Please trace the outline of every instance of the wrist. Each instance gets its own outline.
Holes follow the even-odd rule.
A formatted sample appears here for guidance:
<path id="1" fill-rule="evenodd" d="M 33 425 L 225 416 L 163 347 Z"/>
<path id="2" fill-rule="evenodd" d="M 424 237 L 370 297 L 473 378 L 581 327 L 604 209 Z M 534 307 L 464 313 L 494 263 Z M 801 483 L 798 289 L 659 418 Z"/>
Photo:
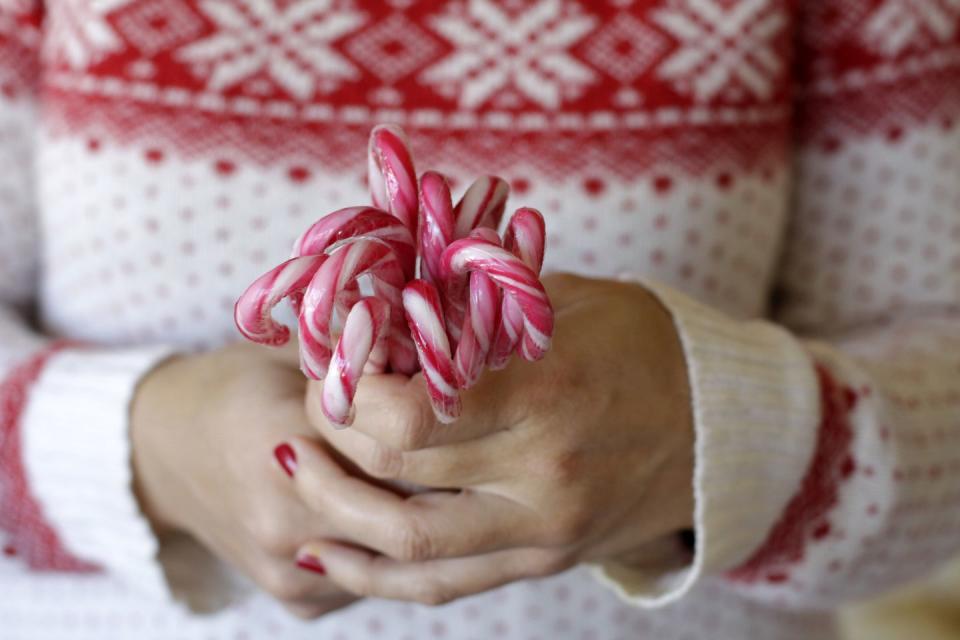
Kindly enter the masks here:
<path id="1" fill-rule="evenodd" d="M 649 324 L 643 331 L 658 343 L 657 370 L 651 382 L 656 388 L 655 397 L 660 399 L 659 406 L 653 413 L 653 419 L 663 427 L 663 438 L 668 439 L 667 445 L 668 449 L 667 462 L 664 466 L 665 484 L 668 488 L 667 499 L 671 506 L 665 520 L 672 536 L 682 536 L 694 529 L 695 500 L 694 495 L 695 437 L 693 405 L 689 369 L 677 325 L 670 311 L 660 299 L 644 288 L 650 307 L 646 316 Z M 649 407 L 645 413 L 650 416 Z"/>
<path id="2" fill-rule="evenodd" d="M 174 418 L 172 408 L 185 401 L 170 384 L 177 379 L 184 357 L 174 357 L 160 363 L 144 376 L 137 387 L 131 406 L 130 431 L 134 485 L 134 491 L 142 512 L 158 535 L 176 532 L 183 529 L 176 516 L 176 510 L 168 506 L 171 501 L 167 495 L 169 484 L 166 480 L 167 470 L 160 454 L 164 451 L 161 440 Z"/>

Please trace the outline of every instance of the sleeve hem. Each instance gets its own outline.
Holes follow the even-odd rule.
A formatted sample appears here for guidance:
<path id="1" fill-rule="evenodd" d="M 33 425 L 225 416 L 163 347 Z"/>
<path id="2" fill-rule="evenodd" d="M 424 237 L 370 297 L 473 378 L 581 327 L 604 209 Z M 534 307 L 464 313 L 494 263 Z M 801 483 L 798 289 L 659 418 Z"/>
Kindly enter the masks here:
<path id="1" fill-rule="evenodd" d="M 744 562 L 765 539 L 800 486 L 815 447 L 819 417 L 819 388 L 813 364 L 798 342 L 782 329 L 763 321 L 734 321 L 678 292 L 655 282 L 642 283 L 671 313 L 683 347 L 689 375 L 695 432 L 694 517 L 697 545 L 692 562 L 681 570 L 656 573 L 612 562 L 594 565 L 594 575 L 630 604 L 657 608 L 680 599 L 705 576 L 719 574 Z"/>
<path id="2" fill-rule="evenodd" d="M 52 357 L 31 390 L 29 401 L 22 418 L 23 460 L 28 483 L 42 509 L 45 518 L 57 532 L 65 548 L 78 557 L 96 563 L 125 582 L 151 595 L 167 598 L 170 594 L 163 570 L 157 559 L 159 544 L 134 495 L 129 434 L 129 407 L 140 378 L 161 361 L 173 355 L 173 349 L 152 347 L 120 350 L 78 349 L 66 350 Z"/>

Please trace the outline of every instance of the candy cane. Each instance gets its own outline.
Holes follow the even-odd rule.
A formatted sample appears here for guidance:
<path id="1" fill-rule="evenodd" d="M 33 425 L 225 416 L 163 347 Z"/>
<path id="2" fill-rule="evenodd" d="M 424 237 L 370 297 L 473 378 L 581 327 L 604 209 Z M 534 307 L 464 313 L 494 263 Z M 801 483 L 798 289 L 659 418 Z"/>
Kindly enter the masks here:
<path id="1" fill-rule="evenodd" d="M 502 242 L 497 232 L 510 189 L 502 179 L 489 175 L 474 182 L 454 207 L 447 180 L 435 171 L 424 174 L 419 185 L 405 135 L 397 126 L 378 126 L 372 131 L 368 148 L 368 179 L 374 207 L 354 207 L 338 210 L 312 224 L 295 243 L 293 257 L 256 280 L 237 301 L 234 321 L 245 338 L 265 344 L 280 345 L 288 341 L 290 330 L 274 321 L 270 312 L 282 299 L 289 298 L 299 316 L 301 366 L 308 378 L 323 379 L 322 408 L 335 426 L 351 424 L 354 415 L 353 402 L 359 379 L 364 372 L 392 371 L 409 375 L 422 368 L 434 409 L 440 421 L 451 422 L 461 413 L 459 391 L 475 384 L 484 366 L 503 367 L 514 351 L 527 360 L 538 360 L 549 347 L 553 331 L 553 310 L 538 277 L 544 254 L 544 218 L 533 209 L 519 209 L 511 219 Z M 414 280 L 419 254 L 421 279 Z"/>
<path id="2" fill-rule="evenodd" d="M 516 256 L 502 247 L 477 237 L 454 241 L 444 252 L 442 270 L 444 280 L 452 283 L 471 271 L 479 270 L 485 273 L 503 290 L 505 295 L 513 298 L 519 306 L 523 319 L 522 356 L 529 360 L 538 360 L 549 348 L 553 331 L 553 311 L 548 297 L 536 273 L 526 265 Z"/>
<path id="3" fill-rule="evenodd" d="M 440 299 L 436 289 L 431 283 L 418 279 L 407 284 L 403 291 L 403 304 L 413 338 L 416 345 L 432 405 L 438 420 L 444 423 L 450 423 L 459 416 L 461 408 L 456 374 L 451 355 L 451 351 L 444 323 Z"/>
<path id="4" fill-rule="evenodd" d="M 326 259 L 325 255 L 315 255 L 293 258 L 286 261 L 258 278 L 248 287 L 235 304 L 234 317 L 236 325 L 243 336 L 256 343 L 273 346 L 281 346 L 289 341 L 290 329 L 274 321 L 271 314 L 273 308 L 285 297 L 300 298 L 302 293 Z"/>
<path id="5" fill-rule="evenodd" d="M 416 248 L 412 234 L 407 227 L 395 217 L 380 209 L 369 207 L 349 207 L 334 212 L 323 217 L 308 228 L 295 242 L 293 256 L 312 255 L 326 253 L 333 251 L 343 244 L 357 238 L 380 240 L 389 246 L 404 269 L 405 278 L 409 279 L 413 277 L 416 255 Z"/>
<path id="6" fill-rule="evenodd" d="M 496 284 L 487 274 L 479 270 L 470 272 L 466 309 L 461 330 L 455 348 L 454 360 L 460 388 L 465 389 L 472 387 L 476 382 L 486 362 L 496 334 L 498 330 L 501 301 L 500 291 Z M 482 227 L 472 231 L 468 237 L 500 246 L 500 238 L 493 229 Z"/>
<path id="7" fill-rule="evenodd" d="M 476 383 L 487 361 L 499 323 L 499 311 L 501 306 L 500 291 L 495 282 L 487 275 L 479 270 L 470 273 L 469 302 L 464 324 L 455 353 L 455 363 L 458 385 L 461 389 L 471 388 Z"/>
<path id="8" fill-rule="evenodd" d="M 457 205 L 454 212 L 455 224 L 454 239 L 466 238 L 475 228 L 486 227 L 496 230 L 499 226 L 509 194 L 509 186 L 504 180 L 495 176 L 486 176 L 477 180 L 470 186 Z"/>
<path id="9" fill-rule="evenodd" d="M 337 331 L 337 320 L 338 296 L 355 296 L 354 284 L 358 278 L 368 274 L 376 278 L 389 280 L 398 288 L 403 284 L 403 274 L 395 255 L 385 243 L 374 240 L 357 239 L 330 255 L 317 270 L 304 292 L 299 322 L 300 332 L 301 366 L 306 376 L 318 380 L 324 378 L 332 356 L 333 339 Z"/>
<path id="10" fill-rule="evenodd" d="M 390 308 L 388 303 L 375 297 L 366 297 L 353 305 L 346 320 L 324 380 L 321 398 L 321 408 L 330 422 L 339 427 L 347 426 L 353 422 L 355 414 L 353 403 L 358 381 L 364 372 L 382 372 L 385 366 L 384 340 L 389 324 Z"/>
<path id="11" fill-rule="evenodd" d="M 397 217 L 411 233 L 415 233 L 418 222 L 418 191 L 416 173 L 404 132 L 398 127 L 391 125 L 381 125 L 374 128 L 369 139 L 368 154 L 368 181 L 374 205 Z"/>
<path id="12" fill-rule="evenodd" d="M 375 296 L 388 302 L 390 309 L 390 328 L 386 342 L 389 347 L 389 361 L 391 370 L 396 373 L 411 375 L 417 372 L 420 368 L 416 349 L 407 326 L 402 300 L 402 290 L 407 280 L 399 274 L 396 268 L 388 263 L 380 269 L 371 272 L 373 279 L 372 286 Z"/>
<path id="13" fill-rule="evenodd" d="M 465 238 L 478 229 L 497 230 L 502 217 L 510 188 L 504 180 L 493 176 L 486 176 L 475 181 L 468 189 L 454 209 L 454 229 L 453 240 Z M 446 316 L 446 327 L 455 345 L 463 339 L 461 333 L 466 321 L 468 294 L 466 289 L 467 281 L 463 281 L 462 286 L 451 286 L 451 283 L 444 283 L 440 290 Z M 498 237 L 494 243 L 501 243 Z"/>
<path id="14" fill-rule="evenodd" d="M 421 258 L 421 278 L 434 284 L 438 284 L 442 253 L 454 239 L 454 210 L 449 186 L 446 179 L 441 174 L 434 172 L 425 172 L 421 179 L 421 217 L 419 233 L 419 250 Z"/>
<path id="15" fill-rule="evenodd" d="M 545 239 L 545 225 L 543 217 L 538 210 L 522 207 L 515 212 L 508 224 L 504 239 L 504 247 L 522 260 L 524 264 L 537 274 L 541 271 L 544 257 Z M 504 296 L 502 304 L 500 325 L 488 358 L 488 366 L 494 370 L 503 369 L 514 351 L 526 343 L 521 340 L 523 332 L 523 314 L 515 299 L 510 296 Z M 533 359 L 533 355 L 521 351 L 520 355 L 526 359 Z"/>

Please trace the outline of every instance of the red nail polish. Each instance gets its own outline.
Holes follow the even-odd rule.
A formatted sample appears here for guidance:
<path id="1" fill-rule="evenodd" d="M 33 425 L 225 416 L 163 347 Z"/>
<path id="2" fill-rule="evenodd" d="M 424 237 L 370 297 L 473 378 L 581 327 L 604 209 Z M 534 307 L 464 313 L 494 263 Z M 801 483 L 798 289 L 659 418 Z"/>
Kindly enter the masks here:
<path id="1" fill-rule="evenodd" d="M 297 460 L 295 452 L 289 444 L 284 443 L 274 448 L 274 456 L 288 476 L 293 477 L 297 467 Z"/>
<path id="2" fill-rule="evenodd" d="M 299 556 L 296 563 L 298 567 L 322 575 L 326 575 L 326 570 L 322 563 L 314 556 L 308 554 L 304 554 Z"/>

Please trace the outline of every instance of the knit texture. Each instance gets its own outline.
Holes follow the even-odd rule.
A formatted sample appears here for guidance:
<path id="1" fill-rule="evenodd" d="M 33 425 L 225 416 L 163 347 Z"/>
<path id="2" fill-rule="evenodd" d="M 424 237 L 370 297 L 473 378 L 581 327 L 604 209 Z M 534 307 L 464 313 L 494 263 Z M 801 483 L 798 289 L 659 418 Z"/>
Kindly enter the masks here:
<path id="1" fill-rule="evenodd" d="M 3 396 L 25 399 L 3 419 L 6 439 L 30 443 L 27 462 L 0 468 L 0 511 L 19 513 L 30 500 L 49 520 L 37 523 L 33 543 L 7 531 L 0 569 L 0 615 L 13 637 L 248 637 L 759 638 L 832 638 L 834 607 L 924 576 L 960 548 L 960 434 L 960 6 L 953 0 L 601 0 L 47 0 L 0 0 L 0 376 Z M 193 618 L 156 596 L 156 543 L 133 508 L 122 425 L 125 408 L 155 346 L 204 350 L 238 339 L 231 318 L 232 303 L 250 280 L 285 257 L 303 227 L 332 209 L 369 201 L 363 182 L 365 135 L 379 121 L 404 125 L 422 163 L 451 173 L 457 193 L 477 174 L 497 172 L 509 180 L 516 200 L 543 209 L 549 233 L 545 268 L 649 282 L 675 319 L 688 361 L 696 424 L 697 551 L 689 567 L 663 573 L 607 564 L 602 584 L 582 569 L 543 581 L 525 582 L 436 609 L 368 601 L 307 626 L 291 622 L 262 596 L 228 607 L 214 618 Z M 78 555 L 69 562 L 114 566 L 102 549 L 125 549 L 122 569 L 79 577 L 29 569 L 58 567 L 57 546 L 38 544 L 51 530 Z M 80 340 L 103 349 L 90 361 L 74 350 L 53 358 L 49 378 L 38 368 L 51 338 Z M 87 463 L 48 465 L 29 451 L 69 451 L 76 447 Z M 69 518 L 80 495 L 90 496 L 83 518 Z M 58 472 L 69 478 L 70 491 L 53 490 Z M 130 362 L 121 375 L 104 361 Z M 83 388 L 102 404 L 84 404 Z"/>
<path id="2" fill-rule="evenodd" d="M 68 350 L 49 358 L 30 390 L 30 401 L 19 420 L 25 476 L 32 495 L 45 507 L 44 518 L 58 534 L 63 547 L 79 558 L 94 562 L 144 592 L 162 599 L 167 593 L 161 569 L 156 563 L 157 543 L 134 497 L 128 430 L 129 404 L 137 382 L 147 370 L 171 353 L 163 346 L 102 352 L 85 349 Z"/>

